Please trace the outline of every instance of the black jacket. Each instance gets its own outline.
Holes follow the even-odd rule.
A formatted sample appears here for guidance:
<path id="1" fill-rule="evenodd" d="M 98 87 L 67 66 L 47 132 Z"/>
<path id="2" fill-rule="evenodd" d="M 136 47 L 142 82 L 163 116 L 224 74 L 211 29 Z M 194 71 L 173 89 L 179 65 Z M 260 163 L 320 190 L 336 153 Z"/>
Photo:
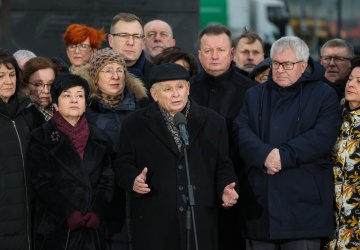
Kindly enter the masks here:
<path id="1" fill-rule="evenodd" d="M 186 249 L 186 212 L 187 206 L 184 199 L 187 193 L 187 180 L 183 152 L 180 153 L 171 134 L 168 129 L 156 103 L 152 103 L 148 108 L 143 109 L 124 120 L 121 135 L 120 151 L 114 166 L 118 185 L 134 194 L 132 198 L 133 250 L 169 250 Z M 217 249 L 217 204 L 221 204 L 220 199 L 225 186 L 236 181 L 232 163 L 228 157 L 228 147 L 226 126 L 223 118 L 214 112 L 191 102 L 187 125 L 189 135 L 188 158 L 192 184 L 195 188 L 194 192 L 196 205 L 195 210 L 199 245 L 199 249 L 213 250 Z M 137 175 L 142 171 L 144 167 L 148 168 L 147 182 L 152 190 L 141 197 L 132 192 L 132 183 Z"/>
<path id="2" fill-rule="evenodd" d="M 30 183 L 28 179 L 27 160 L 27 154 L 30 137 L 30 133 L 33 128 L 33 115 L 36 111 L 35 107 L 31 106 L 31 100 L 15 95 L 9 99 L 9 103 L 4 103 L 0 98 L 0 193 L 1 197 L 0 206 L 0 249 L 26 250 L 31 249 L 32 233 L 32 217 L 34 202 Z"/>
<path id="3" fill-rule="evenodd" d="M 40 238 L 45 249 L 64 249 L 69 236 L 68 249 L 93 249 L 90 242 L 86 239 L 90 237 L 94 232 L 89 229 L 83 228 L 73 231 L 67 237 L 68 231 L 66 224 L 66 220 L 74 210 L 80 211 L 83 215 L 90 211 L 95 213 L 101 218 L 105 216 L 112 196 L 114 175 L 112 171 L 110 158 L 106 140 L 102 131 L 93 126 L 89 125 L 90 133 L 84 152 L 83 161 L 72 145 L 70 139 L 58 130 L 53 120 L 50 120 L 41 127 L 33 131 L 31 139 L 29 155 L 30 178 L 37 198 L 38 206 L 37 210 L 36 233 L 47 238 Z M 101 232 L 96 232 L 97 237 L 101 240 L 102 236 Z"/>
<path id="4" fill-rule="evenodd" d="M 219 76 L 213 76 L 203 71 L 196 75 L 190 78 L 190 95 L 193 100 L 200 105 L 201 105 L 215 111 L 224 117 L 226 121 L 228 133 L 230 156 L 234 163 L 236 169 L 240 163 L 233 142 L 232 127 L 233 119 L 238 115 L 243 104 L 243 101 L 247 90 L 253 86 L 257 85 L 256 83 L 240 73 L 234 65 L 226 72 Z"/>

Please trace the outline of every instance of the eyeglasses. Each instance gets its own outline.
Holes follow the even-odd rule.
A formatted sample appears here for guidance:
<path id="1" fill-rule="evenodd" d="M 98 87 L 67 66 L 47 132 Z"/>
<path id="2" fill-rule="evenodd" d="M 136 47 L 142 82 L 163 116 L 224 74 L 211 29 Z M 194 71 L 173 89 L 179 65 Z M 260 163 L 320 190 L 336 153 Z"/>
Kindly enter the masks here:
<path id="1" fill-rule="evenodd" d="M 69 50 L 67 51 L 74 52 L 75 52 L 78 47 L 80 51 L 87 51 L 91 49 L 91 45 L 87 44 L 80 44 L 78 45 L 68 45 L 67 49 Z"/>
<path id="2" fill-rule="evenodd" d="M 112 69 L 106 69 L 102 71 L 99 72 L 104 72 L 102 73 L 106 76 L 105 77 L 109 79 L 113 77 L 115 72 L 119 77 L 123 77 L 124 73 L 124 70 L 121 68 L 117 68 L 119 69 L 115 69 L 117 70 L 115 71 Z"/>
<path id="3" fill-rule="evenodd" d="M 284 70 L 291 70 L 295 67 L 293 66 L 298 63 L 303 62 L 304 61 L 299 61 L 292 63 L 294 62 L 282 62 L 282 63 L 275 61 L 271 61 L 270 63 L 270 67 L 276 70 L 279 69 L 280 65 L 282 66 Z"/>
<path id="4" fill-rule="evenodd" d="M 45 86 L 48 86 L 49 90 L 51 88 L 52 82 L 45 84 L 41 82 L 30 82 L 29 80 L 29 83 L 33 85 L 37 90 L 43 90 Z"/>
<path id="5" fill-rule="evenodd" d="M 346 60 L 350 60 L 350 58 L 337 56 L 321 56 L 320 59 L 325 63 L 330 63 L 333 58 L 333 61 L 336 63 L 341 63 L 345 61 Z"/>
<path id="6" fill-rule="evenodd" d="M 132 34 L 132 35 L 128 33 L 114 33 L 116 34 L 111 34 L 112 36 L 117 37 L 118 37 L 120 41 L 125 42 L 129 41 L 131 36 L 133 38 L 134 42 L 138 43 L 139 42 L 146 36 L 142 34 Z"/>

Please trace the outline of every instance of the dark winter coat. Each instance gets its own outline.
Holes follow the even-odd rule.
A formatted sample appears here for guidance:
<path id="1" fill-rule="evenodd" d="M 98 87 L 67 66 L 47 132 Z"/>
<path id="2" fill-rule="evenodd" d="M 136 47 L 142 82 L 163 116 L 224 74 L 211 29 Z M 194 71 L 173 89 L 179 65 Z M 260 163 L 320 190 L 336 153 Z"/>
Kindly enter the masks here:
<path id="1" fill-rule="evenodd" d="M 219 76 L 213 76 L 204 71 L 196 75 L 190 79 L 190 96 L 199 104 L 215 111 L 224 117 L 227 125 L 229 146 L 229 155 L 234 164 L 235 170 L 238 176 L 242 176 L 240 165 L 243 164 L 234 146 L 232 130 L 233 119 L 238 115 L 242 106 L 246 91 L 257 83 L 251 80 L 240 72 L 236 66 L 232 66 L 229 70 Z M 226 249 L 239 248 L 237 233 L 236 222 L 234 219 L 237 215 L 235 209 L 229 209 L 227 210 L 219 209 L 219 225 L 220 249 Z"/>
<path id="2" fill-rule="evenodd" d="M 235 169 L 239 163 L 237 158 L 236 160 L 232 131 L 233 119 L 238 115 L 242 106 L 246 91 L 251 87 L 257 85 L 257 84 L 237 71 L 235 65 L 226 72 L 219 76 L 213 76 L 204 71 L 190 78 L 190 96 L 198 104 L 215 111 L 224 117 L 226 120 L 230 146 L 229 145 L 230 156 L 234 161 Z"/>
<path id="3" fill-rule="evenodd" d="M 171 134 L 168 129 L 156 103 L 152 103 L 149 107 L 141 110 L 124 120 L 121 132 L 120 152 L 114 166 L 115 170 L 117 183 L 124 189 L 132 192 L 133 249 L 138 250 L 172 250 L 186 250 L 186 213 L 187 207 L 184 198 L 187 194 L 187 183 L 185 165 L 183 152 L 180 153 Z M 190 144 L 187 151 L 192 185 L 194 186 L 195 203 L 195 212 L 199 249 L 213 250 L 217 248 L 217 205 L 220 201 L 225 186 L 236 181 L 232 163 L 228 157 L 228 147 L 226 127 L 224 119 L 214 112 L 198 105 L 192 101 L 188 117 L 187 126 Z M 144 167 L 148 168 L 147 179 L 151 192 L 142 196 L 136 195 L 132 190 L 132 184 L 136 176 L 140 174 Z M 193 240 L 193 231 L 190 236 Z"/>
<path id="4" fill-rule="evenodd" d="M 33 115 L 36 111 L 36 107 L 30 106 L 32 100 L 16 95 L 10 98 L 9 103 L 4 103 L 0 98 L 0 193 L 1 197 L 0 206 L 0 249 L 27 250 L 32 249 L 32 217 L 34 202 L 30 182 L 28 176 L 27 155 L 30 138 L 31 129 L 33 129 Z"/>
<path id="5" fill-rule="evenodd" d="M 120 134 L 122 122 L 127 116 L 140 109 L 139 101 L 147 98 L 146 89 L 141 81 L 137 78 L 130 74 L 126 73 L 126 86 L 124 90 L 124 98 L 115 109 L 110 108 L 109 106 L 95 99 L 92 100 L 89 106 L 86 110 L 86 117 L 89 123 L 103 130 L 107 137 L 107 141 L 108 145 L 111 150 L 111 159 L 114 161 L 119 150 Z M 115 185 L 114 190 L 114 196 L 110 205 L 110 208 L 106 218 L 108 228 L 107 233 L 107 237 L 126 245 L 130 241 L 129 232 L 123 229 L 124 222 L 127 214 L 128 216 L 128 222 L 130 215 L 130 205 L 126 207 L 126 199 L 125 192 Z M 129 230 L 129 225 L 125 229 Z M 129 211 L 126 214 L 126 209 Z"/>
<path id="6" fill-rule="evenodd" d="M 37 210 L 36 232 L 38 236 L 36 244 L 41 249 L 64 249 L 68 238 L 67 249 L 93 249 L 93 241 L 88 239 L 95 238 L 101 242 L 102 238 L 101 229 L 97 230 L 87 229 L 83 227 L 70 233 L 65 221 L 74 210 L 78 210 L 84 215 L 89 211 L 97 214 L 100 218 L 104 217 L 109 203 L 112 197 L 114 176 L 111 168 L 111 164 L 106 140 L 103 132 L 89 124 L 90 134 L 84 152 L 83 161 L 72 144 L 69 138 L 58 130 L 53 120 L 51 120 L 32 132 L 29 155 L 30 177 L 38 201 Z"/>
<path id="7" fill-rule="evenodd" d="M 241 156 L 246 162 L 246 181 L 241 183 L 239 196 L 240 212 L 245 218 L 242 230 L 245 236 L 252 239 L 265 240 L 308 238 L 317 238 L 333 235 L 333 188 L 332 165 L 330 161 L 330 151 L 334 144 L 338 133 L 341 121 L 338 99 L 335 91 L 321 80 L 324 74 L 324 68 L 310 59 L 309 66 L 297 82 L 287 87 L 281 87 L 273 81 L 270 72 L 269 79 L 266 83 L 258 85 L 248 91 L 240 114 L 234 121 L 234 128 L 235 142 L 239 147 Z M 272 175 L 267 174 L 263 165 L 267 156 L 273 148 L 279 148 L 282 169 L 279 173 Z"/>

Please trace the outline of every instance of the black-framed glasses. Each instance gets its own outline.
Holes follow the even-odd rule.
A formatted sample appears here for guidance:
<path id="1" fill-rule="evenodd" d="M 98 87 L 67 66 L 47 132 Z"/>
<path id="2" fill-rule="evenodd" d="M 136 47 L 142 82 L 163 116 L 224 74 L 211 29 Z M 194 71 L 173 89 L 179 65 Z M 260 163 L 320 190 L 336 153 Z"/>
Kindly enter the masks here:
<path id="1" fill-rule="evenodd" d="M 119 77 L 123 77 L 124 76 L 124 72 L 123 68 L 119 68 L 114 71 L 114 69 L 106 69 L 99 72 L 104 72 L 102 73 L 106 76 L 105 77 L 109 79 L 113 77 L 115 73 L 116 71 L 116 73 Z"/>
<path id="2" fill-rule="evenodd" d="M 276 70 L 279 69 L 280 65 L 282 66 L 284 70 L 291 70 L 293 69 L 295 64 L 302 62 L 304 61 L 290 62 L 282 62 L 282 63 L 275 61 L 271 61 L 270 63 L 270 67 Z"/>
<path id="3" fill-rule="evenodd" d="M 75 52 L 78 47 L 80 51 L 87 51 L 91 49 L 91 45 L 87 44 L 79 44 L 77 45 L 68 45 L 67 49 L 69 50 L 67 51 L 74 52 Z"/>
<path id="4" fill-rule="evenodd" d="M 320 57 L 321 61 L 323 61 L 325 63 L 330 63 L 333 58 L 333 61 L 336 63 L 341 63 L 347 60 L 350 60 L 351 58 L 344 57 L 338 56 L 322 56 Z"/>
<path id="5" fill-rule="evenodd" d="M 45 86 L 48 86 L 49 90 L 50 90 L 52 83 L 52 82 L 47 83 L 47 84 L 40 82 L 29 82 L 31 81 L 27 82 L 31 84 L 38 90 L 43 90 Z"/>
<path id="6" fill-rule="evenodd" d="M 131 36 L 133 39 L 135 43 L 136 41 L 136 43 L 141 41 L 145 36 L 146 35 L 141 34 L 137 34 L 121 33 L 115 33 L 110 35 L 113 35 L 111 36 L 118 37 L 120 41 L 125 42 L 129 41 Z"/>

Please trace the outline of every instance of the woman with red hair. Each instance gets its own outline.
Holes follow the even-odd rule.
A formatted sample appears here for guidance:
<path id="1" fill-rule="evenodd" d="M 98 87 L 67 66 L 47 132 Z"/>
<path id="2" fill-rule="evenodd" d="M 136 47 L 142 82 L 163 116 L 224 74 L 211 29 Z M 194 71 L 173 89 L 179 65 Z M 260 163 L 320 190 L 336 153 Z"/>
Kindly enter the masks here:
<path id="1" fill-rule="evenodd" d="M 63 37 L 64 41 L 67 46 L 67 55 L 72 65 L 71 65 L 69 69 L 71 72 L 76 67 L 86 64 L 89 60 L 91 56 L 101 45 L 102 41 L 106 40 L 106 34 L 104 28 L 97 30 L 91 27 L 87 26 L 83 24 L 71 24 L 65 32 Z"/>

